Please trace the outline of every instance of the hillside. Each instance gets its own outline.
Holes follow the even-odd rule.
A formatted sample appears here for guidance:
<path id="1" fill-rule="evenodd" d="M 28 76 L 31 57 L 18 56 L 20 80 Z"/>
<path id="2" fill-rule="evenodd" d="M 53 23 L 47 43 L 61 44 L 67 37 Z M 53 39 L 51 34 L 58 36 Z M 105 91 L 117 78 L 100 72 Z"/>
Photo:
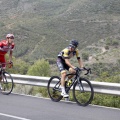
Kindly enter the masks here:
<path id="1" fill-rule="evenodd" d="M 11 32 L 15 34 L 16 39 L 15 40 L 16 46 L 14 54 L 15 58 L 21 58 L 27 61 L 32 61 L 36 60 L 40 58 L 48 58 L 48 59 L 52 58 L 54 59 L 59 51 L 69 44 L 69 40 L 73 39 L 77 39 L 81 42 L 79 48 L 82 52 L 87 50 L 90 46 L 98 45 L 97 50 L 101 46 L 104 50 L 105 44 L 99 44 L 99 41 L 110 38 L 115 39 L 119 44 L 120 38 L 120 1 L 118 0 L 79 0 L 23 0 L 0 0 L 0 38 L 3 39 L 6 34 Z M 120 52 L 119 50 L 120 44 L 116 48 L 114 47 L 115 51 L 111 49 L 107 50 L 102 56 L 98 56 L 101 55 L 101 51 L 96 52 L 93 46 L 91 52 L 92 57 L 97 55 L 98 57 L 106 62 L 107 60 L 106 58 L 112 59 L 110 62 L 114 59 L 119 59 L 118 55 Z M 96 62 L 93 58 L 91 62 Z"/>

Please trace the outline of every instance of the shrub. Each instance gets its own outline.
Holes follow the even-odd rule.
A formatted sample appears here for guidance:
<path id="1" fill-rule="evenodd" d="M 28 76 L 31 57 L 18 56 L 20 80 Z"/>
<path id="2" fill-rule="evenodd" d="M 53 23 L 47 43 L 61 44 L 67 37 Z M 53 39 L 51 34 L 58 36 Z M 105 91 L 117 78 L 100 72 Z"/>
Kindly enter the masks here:
<path id="1" fill-rule="evenodd" d="M 83 60 L 88 60 L 89 56 L 90 55 L 86 52 L 85 52 L 81 54 L 83 55 L 82 56 Z"/>
<path id="2" fill-rule="evenodd" d="M 50 76 L 50 67 L 48 61 L 46 61 L 43 59 L 36 61 L 29 69 L 27 73 L 29 75 L 42 76 Z"/>

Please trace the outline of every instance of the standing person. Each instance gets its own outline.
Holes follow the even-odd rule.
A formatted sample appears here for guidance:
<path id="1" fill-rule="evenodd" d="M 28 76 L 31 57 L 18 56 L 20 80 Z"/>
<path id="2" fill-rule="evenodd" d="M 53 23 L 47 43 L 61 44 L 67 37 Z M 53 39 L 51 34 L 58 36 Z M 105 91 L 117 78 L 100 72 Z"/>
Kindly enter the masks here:
<path id="1" fill-rule="evenodd" d="M 12 53 L 15 45 L 13 41 L 14 39 L 14 35 L 12 34 L 7 34 L 6 36 L 6 40 L 4 40 L 0 41 L 0 62 L 2 65 L 3 69 L 7 68 L 6 67 L 6 63 L 5 65 L 6 61 L 5 57 L 6 53 L 10 52 L 9 53 L 9 63 L 12 63 Z M 0 82 L 2 78 L 0 76 Z"/>
<path id="2" fill-rule="evenodd" d="M 61 95 L 64 97 L 68 97 L 70 96 L 66 93 L 65 88 L 65 80 L 67 72 L 66 70 L 67 70 L 71 73 L 75 73 L 76 72 L 75 69 L 76 67 L 75 66 L 71 64 L 70 59 L 71 58 L 75 56 L 75 54 L 78 61 L 80 68 L 83 68 L 83 64 L 81 59 L 79 55 L 79 50 L 77 48 L 79 44 L 80 43 L 76 40 L 72 40 L 69 45 L 69 46 L 62 50 L 58 55 L 57 61 L 57 65 L 61 73 L 61 91 L 62 89 Z M 69 79 L 70 79 L 74 76 L 70 76 Z"/>

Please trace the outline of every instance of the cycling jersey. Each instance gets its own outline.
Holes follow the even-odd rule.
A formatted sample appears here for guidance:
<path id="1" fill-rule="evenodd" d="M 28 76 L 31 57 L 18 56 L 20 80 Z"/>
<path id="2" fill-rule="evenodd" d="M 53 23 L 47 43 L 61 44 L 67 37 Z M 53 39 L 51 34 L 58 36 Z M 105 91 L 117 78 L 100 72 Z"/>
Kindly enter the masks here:
<path id="1" fill-rule="evenodd" d="M 76 55 L 77 59 L 80 59 L 79 52 L 77 48 L 75 51 L 71 51 L 70 52 L 69 47 L 68 47 L 64 49 L 58 54 L 58 57 L 61 57 L 63 60 L 67 58 L 68 59 L 69 59 L 74 56 Z"/>
<path id="2" fill-rule="evenodd" d="M 13 51 L 14 47 L 14 43 L 12 43 L 9 47 L 7 41 L 6 40 L 2 40 L 1 42 L 0 40 L 0 55 L 4 55 L 9 51 Z"/>
<path id="3" fill-rule="evenodd" d="M 61 73 L 65 71 L 65 70 L 69 70 L 70 67 L 65 63 L 65 59 L 70 59 L 70 58 L 75 56 L 76 54 L 76 58 L 79 59 L 80 59 L 79 54 L 79 52 L 77 48 L 75 51 L 71 51 L 70 52 L 69 47 L 68 47 L 64 49 L 58 54 L 57 65 Z"/>
<path id="4" fill-rule="evenodd" d="M 9 51 L 13 51 L 15 45 L 14 44 L 13 42 L 12 44 L 8 46 L 8 44 L 6 40 L 2 40 L 1 42 L 0 40 L 0 61 L 1 63 L 6 63 L 5 56 L 5 54 Z M 7 65 L 3 64 L 2 65 L 2 67 L 5 67 Z"/>

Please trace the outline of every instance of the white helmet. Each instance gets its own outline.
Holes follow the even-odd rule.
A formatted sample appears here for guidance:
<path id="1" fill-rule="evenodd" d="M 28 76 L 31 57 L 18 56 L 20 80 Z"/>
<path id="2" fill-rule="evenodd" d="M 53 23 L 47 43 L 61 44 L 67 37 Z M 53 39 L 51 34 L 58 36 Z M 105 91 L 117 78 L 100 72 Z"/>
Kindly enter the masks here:
<path id="1" fill-rule="evenodd" d="M 14 35 L 12 34 L 8 34 L 7 33 L 6 38 L 13 38 L 14 40 Z"/>

